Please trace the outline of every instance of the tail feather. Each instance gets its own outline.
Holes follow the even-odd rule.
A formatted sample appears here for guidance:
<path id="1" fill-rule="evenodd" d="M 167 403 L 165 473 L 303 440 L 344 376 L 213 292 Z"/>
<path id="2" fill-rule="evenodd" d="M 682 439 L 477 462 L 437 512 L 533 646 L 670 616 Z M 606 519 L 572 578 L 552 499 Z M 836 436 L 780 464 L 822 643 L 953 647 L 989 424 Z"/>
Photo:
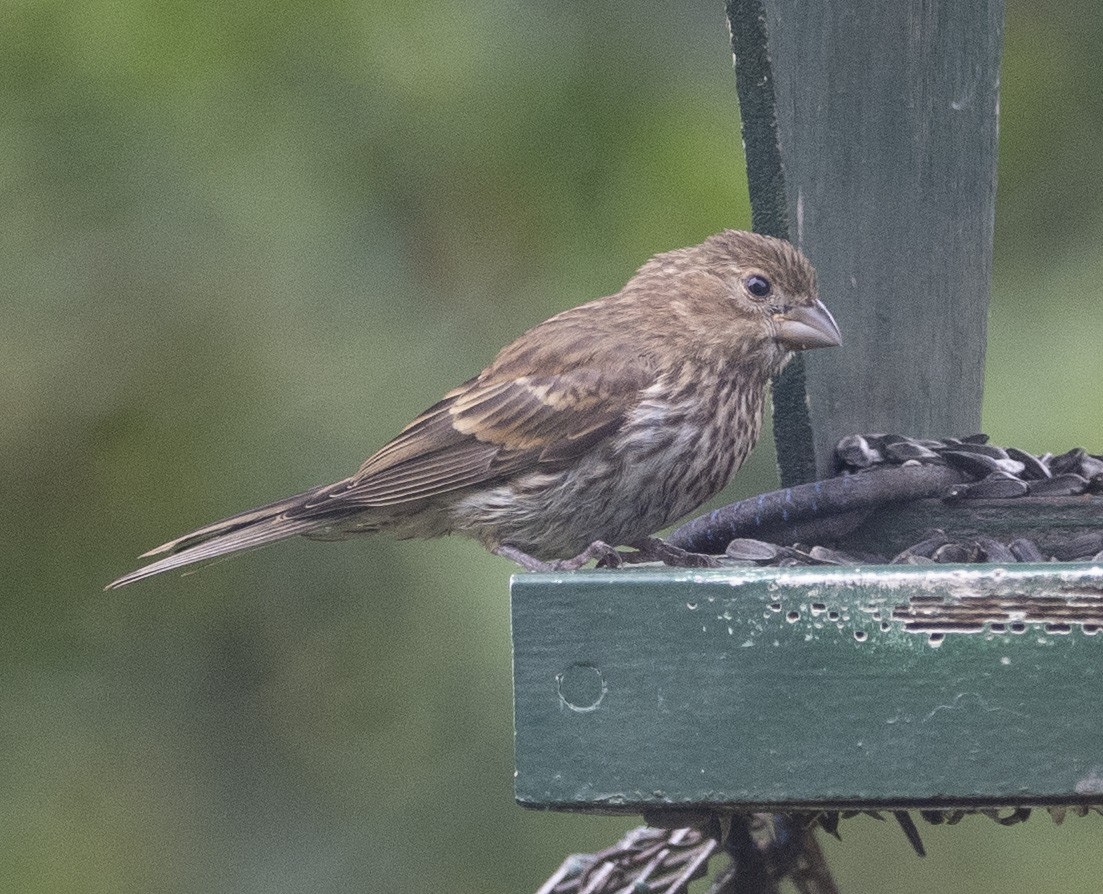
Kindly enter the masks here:
<path id="1" fill-rule="evenodd" d="M 113 581 L 104 589 L 114 589 L 157 574 L 196 563 L 208 561 L 227 554 L 251 549 L 294 536 L 318 531 L 332 526 L 335 522 L 356 513 L 345 507 L 317 505 L 317 499 L 345 485 L 341 483 L 317 487 L 303 493 L 237 514 L 179 537 L 143 554 L 141 558 L 165 556 Z"/>

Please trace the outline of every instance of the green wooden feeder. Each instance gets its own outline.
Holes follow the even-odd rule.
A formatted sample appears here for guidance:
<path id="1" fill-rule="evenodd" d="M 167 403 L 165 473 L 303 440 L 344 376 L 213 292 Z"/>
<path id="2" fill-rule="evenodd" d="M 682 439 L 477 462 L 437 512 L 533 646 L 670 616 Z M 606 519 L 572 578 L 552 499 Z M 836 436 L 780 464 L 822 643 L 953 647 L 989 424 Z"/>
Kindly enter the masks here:
<path id="1" fill-rule="evenodd" d="M 724 811 L 955 808 L 1100 803 L 1103 793 L 1103 566 L 1070 563 L 917 567 L 887 566 L 734 570 L 638 569 L 515 576 L 512 583 L 518 801 L 529 807 L 624 812 L 696 806 Z M 784 486 L 828 474 L 831 446 L 848 432 L 884 431 L 936 437 L 967 434 L 979 428 L 993 232 L 1002 0 L 925 4 L 854 0 L 809 4 L 793 0 L 729 0 L 755 229 L 798 242 L 819 270 L 821 293 L 844 331 L 844 347 L 798 359 L 775 386 L 775 431 Z M 999 522 L 1004 533 L 1052 524 L 1100 527 L 1100 499 L 1022 499 L 1008 513 L 990 505 L 952 510 L 964 525 Z M 941 507 L 936 503 L 881 515 L 867 524 L 866 535 L 919 539 Z"/>
<path id="2" fill-rule="evenodd" d="M 691 571 L 653 570 L 516 576 L 513 586 L 518 800 L 526 806 L 627 812 L 700 806 L 770 811 L 1028 806 L 1103 802 L 1103 566 L 1075 566 L 1056 572 L 1048 565 L 814 568 Z"/>

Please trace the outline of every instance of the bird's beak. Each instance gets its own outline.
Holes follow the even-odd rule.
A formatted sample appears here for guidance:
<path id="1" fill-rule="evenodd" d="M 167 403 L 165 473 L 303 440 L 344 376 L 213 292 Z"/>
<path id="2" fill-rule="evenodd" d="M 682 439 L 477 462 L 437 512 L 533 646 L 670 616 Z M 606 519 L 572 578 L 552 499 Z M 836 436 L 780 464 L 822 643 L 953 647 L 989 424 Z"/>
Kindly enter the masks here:
<path id="1" fill-rule="evenodd" d="M 776 328 L 775 339 L 786 348 L 796 351 L 817 348 L 838 346 L 842 344 L 841 334 L 835 320 L 821 301 L 816 300 L 814 304 L 794 307 L 775 316 Z"/>

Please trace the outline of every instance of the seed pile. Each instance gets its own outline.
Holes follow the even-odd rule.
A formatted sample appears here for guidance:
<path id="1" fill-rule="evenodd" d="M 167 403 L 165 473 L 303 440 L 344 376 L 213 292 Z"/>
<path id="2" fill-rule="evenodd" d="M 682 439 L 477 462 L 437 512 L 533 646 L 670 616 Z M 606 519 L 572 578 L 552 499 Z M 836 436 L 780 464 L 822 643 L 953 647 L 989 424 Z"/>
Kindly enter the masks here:
<path id="1" fill-rule="evenodd" d="M 1019 537 L 1005 544 L 993 538 L 981 537 L 965 540 L 954 540 L 941 530 L 936 530 L 929 536 L 892 557 L 872 553 L 847 551 L 821 546 L 796 543 L 791 546 L 782 546 L 749 538 L 737 538 L 730 542 L 723 557 L 718 558 L 718 565 L 748 565 L 782 567 L 817 565 L 903 564 L 910 565 L 926 565 L 960 563 L 1000 563 L 1066 561 L 1103 561 L 1103 533 L 1088 533 L 1051 546 L 1043 551 L 1033 540 Z"/>
<path id="2" fill-rule="evenodd" d="M 837 548 L 849 526 L 836 522 L 853 512 L 865 512 L 922 498 L 939 498 L 951 505 L 965 501 L 1103 494 L 1103 456 L 1078 448 L 1059 454 L 1036 455 L 1013 447 L 992 446 L 983 433 L 962 438 L 924 439 L 887 434 L 852 434 L 841 439 L 836 446 L 836 477 L 778 491 L 735 503 L 693 521 L 674 532 L 666 543 L 692 553 L 709 553 L 715 557 L 699 564 L 784 567 L 803 565 L 998 563 L 1065 561 L 1103 561 L 1103 516 L 1098 529 L 1043 545 L 1022 536 L 1007 541 L 985 536 L 956 538 L 940 528 L 928 531 L 919 541 L 889 555 Z M 790 535 L 795 525 L 816 522 L 813 535 L 820 543 L 796 541 L 809 533 Z"/>
<path id="3" fill-rule="evenodd" d="M 1103 494 L 1103 455 L 1091 455 L 1083 448 L 1075 448 L 1059 455 L 1048 453 L 1038 456 L 1013 447 L 1005 448 L 989 444 L 987 435 L 979 434 L 962 438 L 920 439 L 888 434 L 854 435 L 843 437 L 835 448 L 837 470 L 842 473 L 859 471 L 879 466 L 918 464 L 945 465 L 964 473 L 970 480 L 950 487 L 942 497 L 948 500 L 971 498 L 1012 498 L 1024 496 L 1073 496 L 1086 493 Z"/>

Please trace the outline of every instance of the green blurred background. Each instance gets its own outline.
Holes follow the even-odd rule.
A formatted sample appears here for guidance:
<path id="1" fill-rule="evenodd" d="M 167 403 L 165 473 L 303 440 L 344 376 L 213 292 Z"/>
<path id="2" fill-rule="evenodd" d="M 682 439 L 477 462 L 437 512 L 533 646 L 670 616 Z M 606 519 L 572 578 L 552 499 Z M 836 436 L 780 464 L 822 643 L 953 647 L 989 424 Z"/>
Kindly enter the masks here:
<path id="1" fill-rule="evenodd" d="M 152 0 L 4 0 L 0 5 L 0 377 L 3 605 L 0 629 L 0 890 L 27 892 L 522 892 L 534 890 L 567 853 L 609 845 L 630 821 L 524 812 L 513 804 L 507 582 L 512 567 L 469 542 L 321 544 L 293 542 L 183 578 L 171 575 L 105 595 L 101 585 L 134 565 L 135 554 L 203 522 L 346 474 L 414 414 L 488 361 L 497 347 L 553 312 L 615 289 L 649 255 L 749 221 L 734 86 L 721 3 L 552 2 L 156 2 Z M 1008 9 L 1002 99 L 1000 188 L 984 426 L 996 440 L 1038 450 L 1103 446 L 1100 415 L 1103 165 L 1102 14 L 1090 0 L 1012 1 Z M 1099 891 L 1100 819 L 1072 819 L 1058 829 L 1044 814 L 1013 830 L 978 817 L 952 829 L 924 829 L 931 856 L 919 862 L 895 828 L 855 819 L 826 848 L 844 891 Z M 772 458 L 765 448 L 728 497 L 772 486 Z"/>

